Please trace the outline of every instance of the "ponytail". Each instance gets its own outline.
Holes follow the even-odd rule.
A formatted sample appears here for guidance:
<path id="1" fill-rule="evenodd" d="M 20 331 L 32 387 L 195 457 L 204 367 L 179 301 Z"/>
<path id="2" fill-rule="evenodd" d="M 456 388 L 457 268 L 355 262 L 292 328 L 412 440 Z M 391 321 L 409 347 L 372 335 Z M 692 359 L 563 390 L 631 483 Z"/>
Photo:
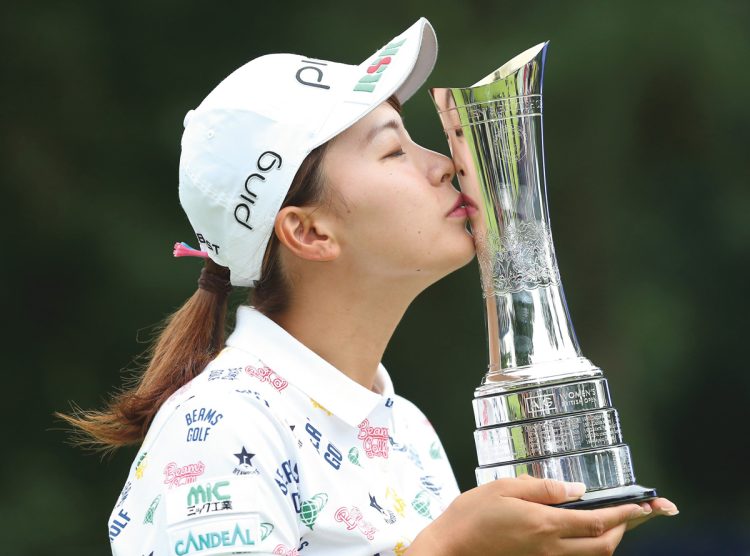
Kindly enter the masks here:
<path id="1" fill-rule="evenodd" d="M 229 281 L 229 269 L 218 265 L 210 259 L 206 259 L 197 290 L 183 306 L 167 319 L 158 338 L 152 347 L 148 364 L 133 386 L 124 389 L 115 395 L 104 410 L 85 410 L 75 409 L 71 415 L 55 414 L 75 428 L 75 443 L 101 451 L 108 451 L 142 441 L 154 416 L 163 403 L 177 390 L 198 375 L 223 347 L 228 294 L 231 288 Z"/>

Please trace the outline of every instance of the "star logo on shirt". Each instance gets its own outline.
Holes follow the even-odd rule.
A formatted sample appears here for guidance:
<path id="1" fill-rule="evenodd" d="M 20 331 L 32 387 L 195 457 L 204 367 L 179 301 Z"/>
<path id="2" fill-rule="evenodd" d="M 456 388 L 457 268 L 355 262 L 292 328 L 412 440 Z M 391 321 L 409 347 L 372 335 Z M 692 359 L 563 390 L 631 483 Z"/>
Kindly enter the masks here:
<path id="1" fill-rule="evenodd" d="M 239 466 L 247 465 L 252 466 L 251 459 L 256 455 L 248 452 L 243 445 L 241 452 L 235 454 L 233 455 L 239 459 Z"/>
<path id="2" fill-rule="evenodd" d="M 251 460 L 256 455 L 253 453 L 249 453 L 243 445 L 240 452 L 232 455 L 238 458 L 239 462 L 238 466 L 233 471 L 234 474 L 239 475 L 259 474 L 259 470 L 254 467 Z"/>

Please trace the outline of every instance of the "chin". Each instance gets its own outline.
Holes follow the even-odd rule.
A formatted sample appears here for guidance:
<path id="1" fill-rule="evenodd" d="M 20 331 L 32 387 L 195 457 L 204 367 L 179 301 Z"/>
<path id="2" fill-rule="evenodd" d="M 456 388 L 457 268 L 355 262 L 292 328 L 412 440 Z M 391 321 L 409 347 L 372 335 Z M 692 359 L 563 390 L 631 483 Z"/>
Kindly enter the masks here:
<path id="1" fill-rule="evenodd" d="M 466 266 L 474 259 L 476 254 L 473 241 L 469 241 L 468 245 L 451 253 L 452 256 L 444 261 L 445 264 L 441 265 L 435 272 L 436 278 L 431 282 L 433 283 L 458 270 Z"/>
<path id="2" fill-rule="evenodd" d="M 465 266 L 475 258 L 476 254 L 474 239 L 470 232 L 467 229 L 461 247 L 461 252 L 458 257 L 459 261 L 458 266 L 454 270 Z"/>
<path id="3" fill-rule="evenodd" d="M 467 265 L 472 261 L 473 261 L 476 255 L 473 244 L 472 245 L 472 249 L 461 258 L 450 272 L 455 271 Z"/>

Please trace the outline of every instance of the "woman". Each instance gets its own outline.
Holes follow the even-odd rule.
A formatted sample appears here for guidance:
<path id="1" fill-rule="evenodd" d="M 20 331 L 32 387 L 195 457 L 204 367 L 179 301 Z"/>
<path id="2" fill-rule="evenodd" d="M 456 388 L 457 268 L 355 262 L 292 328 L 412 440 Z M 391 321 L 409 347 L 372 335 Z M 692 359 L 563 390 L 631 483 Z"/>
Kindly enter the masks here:
<path id="1" fill-rule="evenodd" d="M 436 41 L 430 24 L 423 18 L 358 67 L 280 53 L 255 59 L 228 76 L 185 120 L 180 167 L 180 199 L 200 242 L 200 252 L 177 244 L 174 254 L 203 256 L 206 260 L 196 293 L 171 319 L 154 347 L 152 359 L 137 386 L 120 394 L 106 411 L 85 413 L 69 419 L 104 448 L 143 442 L 108 524 L 113 554 L 426 554 L 611 554 L 625 530 L 656 514 L 677 513 L 667 500 L 588 511 L 563 510 L 547 506 L 581 497 L 584 486 L 532 479 L 500 480 L 460 495 L 439 440 L 423 413 L 396 393 L 380 361 L 385 347 L 408 305 L 423 289 L 473 259 L 475 247 L 464 225 L 474 212 L 471 202 L 451 186 L 454 170 L 451 160 L 411 142 L 400 116 L 400 105 L 421 86 L 435 63 Z M 252 305 L 239 308 L 235 330 L 224 343 L 226 298 L 231 286 L 253 286 Z"/>

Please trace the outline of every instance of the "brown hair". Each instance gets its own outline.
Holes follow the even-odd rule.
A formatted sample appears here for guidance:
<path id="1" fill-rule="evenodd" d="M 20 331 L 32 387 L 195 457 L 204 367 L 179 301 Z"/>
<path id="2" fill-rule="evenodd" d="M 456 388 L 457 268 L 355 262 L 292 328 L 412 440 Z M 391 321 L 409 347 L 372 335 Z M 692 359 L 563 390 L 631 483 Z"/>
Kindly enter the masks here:
<path id="1" fill-rule="evenodd" d="M 161 332 L 148 353 L 151 358 L 131 383 L 114 395 L 103 410 L 83 410 L 75 406 L 71 414 L 55 414 L 74 428 L 74 443 L 99 451 L 110 451 L 120 447 L 141 442 L 159 408 L 172 394 L 199 374 L 224 346 L 227 296 L 198 288 L 189 300 L 165 321 Z M 279 257 L 280 242 L 273 232 L 264 255 L 260 278 L 251 294 L 251 300 L 256 309 L 269 316 L 280 313 L 286 308 L 289 297 L 289 289 Z M 330 141 L 313 150 L 303 161 L 294 178 L 282 206 L 309 206 L 324 203 L 326 194 L 322 165 Z M 229 280 L 229 269 L 220 266 L 207 259 L 205 270 Z M 399 112 L 401 108 L 397 100 L 393 97 L 387 101 Z"/>

